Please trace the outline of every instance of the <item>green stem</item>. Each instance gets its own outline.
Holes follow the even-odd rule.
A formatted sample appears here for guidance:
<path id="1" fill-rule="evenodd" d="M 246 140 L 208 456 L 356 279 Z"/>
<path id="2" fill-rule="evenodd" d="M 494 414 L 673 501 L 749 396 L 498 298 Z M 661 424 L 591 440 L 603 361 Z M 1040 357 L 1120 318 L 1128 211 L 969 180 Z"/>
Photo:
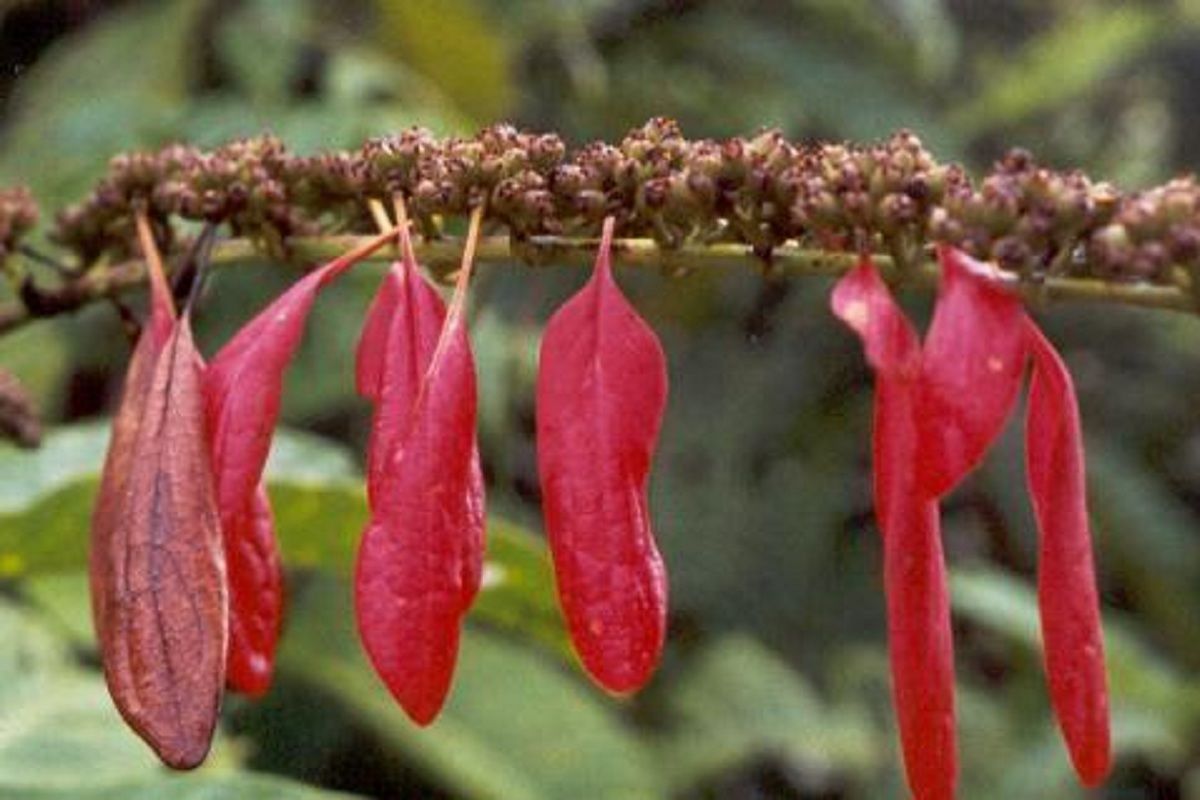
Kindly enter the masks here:
<path id="1" fill-rule="evenodd" d="M 1096 279 L 1050 277 L 1042 284 L 1020 283 L 1014 278 L 1011 287 L 1029 301 L 1067 301 L 1100 302 L 1182 311 L 1196 311 L 1189 294 L 1179 286 L 1108 282 Z M 621 266 L 657 269 L 668 274 L 684 274 L 696 270 L 740 270 L 760 267 L 761 261 L 749 245 L 730 243 L 688 245 L 667 251 L 650 239 L 622 239 L 614 241 L 613 264 Z M 145 266 L 139 259 L 100 267 L 59 288 L 38 290 L 48 300 L 45 311 L 35 314 L 20 301 L 0 305 L 0 333 L 13 330 L 39 317 L 68 312 L 98 300 L 121 294 L 145 283 Z M 590 266 L 595 258 L 598 240 L 541 236 L 513 243 L 506 235 L 480 238 L 475 261 L 482 264 L 524 262 L 532 266 Z M 857 261 L 855 254 L 785 245 L 772 250 L 772 269 L 776 274 L 791 276 L 837 276 L 851 269 Z M 295 262 L 324 263 L 375 238 L 367 236 L 329 236 L 293 239 L 287 244 Z M 464 242 L 458 237 L 445 237 L 434 240 L 418 240 L 413 243 L 419 261 L 443 275 L 458 266 Z M 247 239 L 228 239 L 214 244 L 209 265 L 218 268 L 265 258 L 261 250 Z M 936 265 L 927 257 L 913 267 L 913 277 L 918 284 L 933 285 L 937 276 Z M 886 277 L 891 277 L 896 268 L 891 257 L 877 254 L 874 261 Z M 364 260 L 385 261 L 395 257 L 389 251 L 380 251 Z"/>

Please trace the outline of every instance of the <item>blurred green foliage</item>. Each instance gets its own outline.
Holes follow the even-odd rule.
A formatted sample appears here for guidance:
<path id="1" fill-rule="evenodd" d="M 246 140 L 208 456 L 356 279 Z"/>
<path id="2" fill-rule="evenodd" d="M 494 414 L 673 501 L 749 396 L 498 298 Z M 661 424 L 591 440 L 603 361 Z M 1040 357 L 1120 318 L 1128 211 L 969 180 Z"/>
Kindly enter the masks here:
<path id="1" fill-rule="evenodd" d="M 663 670 L 646 692 L 631 701 L 609 698 L 586 683 L 566 646 L 540 533 L 531 417 L 539 326 L 582 279 L 581 273 L 507 266 L 480 272 L 471 320 L 480 377 L 480 424 L 491 514 L 487 580 L 466 638 L 453 697 L 442 720 L 424 732 L 412 727 L 365 665 L 354 634 L 346 580 L 365 511 L 359 461 L 370 413 L 353 394 L 349 353 L 379 269 L 361 268 L 322 297 L 292 372 L 269 479 L 290 574 L 291 602 L 276 688 L 260 703 L 230 700 L 212 762 L 192 777 L 165 776 L 110 707 L 95 662 L 83 577 L 89 508 L 104 445 L 104 423 L 128 350 L 116 315 L 102 307 L 0 337 L 0 363 L 31 387 L 56 431 L 38 453 L 0 452 L 0 798 L 313 798 L 338 796 L 603 800 L 903 797 L 888 699 L 877 535 L 871 518 L 868 471 L 869 379 L 856 344 L 828 315 L 823 281 L 776 283 L 752 274 L 621 277 L 633 300 L 665 339 L 673 390 L 652 489 L 655 520 L 672 579 L 672 633 Z M 48 210 L 79 196 L 116 151 L 182 139 L 206 144 L 270 129 L 300 151 L 343 146 L 411 124 L 460 133 L 501 118 L 561 132 L 574 142 L 617 137 L 652 114 L 679 117 L 688 136 L 724 135 L 776 124 L 795 137 L 870 138 L 909 125 L 942 157 L 982 167 L 1010 145 L 1133 187 L 1200 164 L 1200 2 L 872 0 L 453 0 L 133 0 L 0 3 L 1 181 L 30 183 Z M 1083 408 L 1114 698 L 1118 772 L 1096 798 L 1200 800 L 1200 322 L 1138 310 L 1052 307 L 1039 315 L 1076 374 Z M 1019 430 L 1012 430 L 944 510 L 957 628 L 963 796 L 975 800 L 1079 798 L 1042 684 L 1033 592 L 1036 544 L 1024 488 Z M 199 309 L 199 337 L 209 353 L 291 279 L 283 270 L 250 263 L 215 276 Z M 923 319 L 929 297 L 903 299 Z"/>

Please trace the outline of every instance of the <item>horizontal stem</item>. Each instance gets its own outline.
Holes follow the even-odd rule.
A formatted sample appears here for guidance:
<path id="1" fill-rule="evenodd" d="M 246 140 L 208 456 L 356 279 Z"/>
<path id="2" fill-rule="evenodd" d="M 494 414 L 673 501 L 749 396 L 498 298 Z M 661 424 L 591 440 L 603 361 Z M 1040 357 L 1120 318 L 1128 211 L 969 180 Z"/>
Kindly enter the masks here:
<path id="1" fill-rule="evenodd" d="M 787 245 L 774 249 L 767 264 L 750 246 L 733 243 L 685 246 L 666 250 L 650 239 L 614 240 L 613 260 L 616 265 L 656 269 L 673 276 L 700 270 L 770 269 L 771 273 L 789 276 L 836 276 L 850 270 L 858 260 L 856 254 Z M 36 313 L 21 301 L 0 305 L 0 333 L 13 330 L 33 319 L 73 311 L 89 303 L 118 295 L 144 283 L 146 274 L 143 261 L 135 260 L 95 268 L 80 278 L 55 289 L 36 289 L 42 301 Z M 1014 277 L 1013 288 L 1030 302 L 1055 301 L 1103 302 L 1180 311 L 1197 310 L 1189 293 L 1177 286 L 1110 282 L 1086 278 L 1047 278 L 1043 284 L 1017 283 Z M 541 236 L 513 243 L 508 236 L 491 236 L 480 239 L 475 260 L 479 263 L 504 263 L 523 262 L 533 266 L 588 266 L 594 262 L 598 240 Z M 293 261 L 316 263 L 329 261 L 376 238 L 367 236 L 328 236 L 289 240 Z M 446 273 L 458 265 L 464 243 L 457 236 L 436 239 L 413 241 L 418 259 L 437 272 Z M 253 241 L 232 238 L 213 245 L 210 266 L 217 267 L 266 258 Z M 920 283 L 933 284 L 937 276 L 936 264 L 926 258 L 913 272 Z M 886 277 L 897 277 L 892 257 L 877 254 L 874 261 Z M 384 261 L 395 258 L 395 253 L 387 247 L 365 260 Z"/>

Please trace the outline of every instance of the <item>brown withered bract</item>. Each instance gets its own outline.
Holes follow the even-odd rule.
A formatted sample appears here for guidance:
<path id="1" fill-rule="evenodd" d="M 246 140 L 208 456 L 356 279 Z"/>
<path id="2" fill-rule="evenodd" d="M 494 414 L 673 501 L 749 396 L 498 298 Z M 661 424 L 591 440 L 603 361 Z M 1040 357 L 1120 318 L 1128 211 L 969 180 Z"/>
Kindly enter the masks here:
<path id="1" fill-rule="evenodd" d="M 113 541 L 120 523 L 124 497 L 140 423 L 143 417 L 157 362 L 173 325 L 169 311 L 157 306 L 150 321 L 144 328 L 129 362 L 119 406 L 113 420 L 108 448 L 92 517 L 89 566 L 93 619 L 98 641 L 105 642 L 106 619 L 105 606 L 109 577 L 112 573 L 112 561 L 120 555 L 113 547 Z"/>
<path id="2" fill-rule="evenodd" d="M 223 686 L 228 632 L 225 565 L 207 444 L 201 387 L 202 369 L 186 313 L 163 343 L 153 321 L 143 336 L 132 359 L 124 398 L 118 412 L 93 523 L 91 573 L 95 616 L 106 680 L 119 712 L 169 767 L 183 769 L 195 767 L 207 756 L 217 719 Z"/>

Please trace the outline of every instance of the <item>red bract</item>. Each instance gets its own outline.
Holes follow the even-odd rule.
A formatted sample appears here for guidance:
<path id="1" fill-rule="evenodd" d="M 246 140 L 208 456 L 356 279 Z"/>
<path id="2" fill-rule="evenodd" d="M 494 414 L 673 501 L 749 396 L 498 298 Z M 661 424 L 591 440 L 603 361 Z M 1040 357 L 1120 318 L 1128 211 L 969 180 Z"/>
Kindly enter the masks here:
<path id="1" fill-rule="evenodd" d="M 400 234 L 404 255 L 403 261 L 392 264 L 369 310 L 359 342 L 356 361 L 356 380 L 359 393 L 376 404 L 368 451 L 368 494 L 373 508 L 380 503 L 379 495 L 386 480 L 386 456 L 394 451 L 409 422 L 423 380 L 435 351 L 446 316 L 446 306 L 436 289 L 424 278 L 416 262 L 406 223 L 403 219 Z M 463 499 L 470 524 L 469 534 L 463 538 L 463 610 L 471 605 L 479 589 L 484 541 L 484 487 L 477 446 L 473 441 L 470 486 Z"/>
<path id="2" fill-rule="evenodd" d="M 270 684 L 282 612 L 282 574 L 268 501 L 260 485 L 279 411 L 283 374 L 302 338 L 307 317 L 321 288 L 396 235 L 391 231 L 309 273 L 243 327 L 215 356 L 206 373 L 205 395 L 219 505 L 229 568 L 231 600 L 231 641 L 229 655 L 230 687 L 254 696 L 264 693 Z"/>
<path id="3" fill-rule="evenodd" d="M 837 284 L 832 297 L 833 312 L 858 334 L 877 377 L 874 418 L 874 488 L 877 516 L 884 542 L 884 575 L 894 699 L 908 781 L 918 800 L 947 800 L 953 797 L 957 771 L 954 717 L 954 673 L 950 616 L 936 497 L 921 485 L 917 468 L 922 442 L 918 426 L 922 358 L 917 335 L 867 258 Z"/>
<path id="4" fill-rule="evenodd" d="M 666 401 L 667 377 L 664 354 L 656 336 L 623 296 L 611 273 L 610 254 L 613 220 L 607 218 L 593 276 L 585 287 L 558 310 L 546 325 L 540 352 L 536 402 L 538 463 L 546 528 L 553 557 L 559 595 L 574 645 L 587 671 L 603 687 L 614 692 L 633 692 L 647 681 L 659 662 L 665 634 L 667 582 L 663 563 L 653 538 L 646 494 L 648 475 Z"/>
<path id="5" fill-rule="evenodd" d="M 1030 388 L 1026 434 L 1028 483 L 1040 534 L 1039 599 L 1047 673 L 1051 699 L 1075 767 L 1084 785 L 1093 786 L 1103 782 L 1111 766 L 1107 692 L 1102 634 L 1087 514 L 1082 437 L 1073 383 L 1062 360 L 1031 320 L 1023 328 L 1033 355 L 1033 375 Z"/>
<path id="6" fill-rule="evenodd" d="M 371 519 L 360 545 L 355 578 L 355 603 L 360 637 L 374 667 L 407 714 L 421 726 L 437 717 L 449 690 L 457 656 L 462 618 L 477 588 L 482 566 L 483 497 L 476 452 L 476 399 L 474 367 L 464 317 L 464 305 L 481 217 L 479 210 L 473 216 L 469 241 L 452 302 L 432 352 L 425 355 L 427 328 L 410 304 L 420 305 L 415 269 L 396 290 L 387 341 L 373 340 L 360 347 L 359 386 L 378 396 L 377 429 L 372 438 Z M 380 337 L 381 321 L 368 327 L 369 336 Z M 385 300 L 376 305 L 375 314 L 387 314 Z M 409 379 L 415 370 L 423 376 L 416 386 Z M 382 356 L 385 364 L 370 363 Z"/>
<path id="7" fill-rule="evenodd" d="M 923 348 L 920 406 L 922 485 L 936 498 L 950 491 L 979 461 L 1000 432 L 1013 407 L 1022 382 L 1026 360 L 1026 343 L 1023 307 L 1018 298 L 991 278 L 996 270 L 950 247 L 938 249 L 942 272 L 936 308 Z"/>

